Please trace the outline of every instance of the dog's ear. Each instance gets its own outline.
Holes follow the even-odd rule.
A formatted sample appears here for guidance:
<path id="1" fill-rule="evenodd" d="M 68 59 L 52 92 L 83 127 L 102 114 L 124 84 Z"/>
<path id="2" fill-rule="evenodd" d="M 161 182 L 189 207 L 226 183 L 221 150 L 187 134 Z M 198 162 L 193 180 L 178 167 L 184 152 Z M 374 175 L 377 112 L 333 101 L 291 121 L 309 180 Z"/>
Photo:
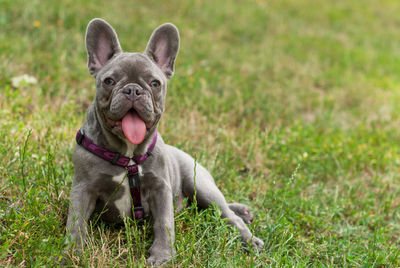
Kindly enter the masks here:
<path id="1" fill-rule="evenodd" d="M 118 39 L 117 35 L 112 27 L 106 21 L 97 18 L 90 21 L 87 27 L 86 34 L 86 47 L 88 55 L 88 67 L 89 71 L 92 75 L 96 76 L 97 72 L 105 65 L 107 61 L 111 59 L 113 56 L 122 52 Z"/>
<path id="2" fill-rule="evenodd" d="M 172 23 L 167 23 L 162 25 L 155 29 L 151 36 L 146 48 L 145 54 L 151 58 L 160 68 L 164 73 L 168 79 L 173 76 L 174 70 L 174 64 L 179 48 L 179 34 L 178 29 Z"/>

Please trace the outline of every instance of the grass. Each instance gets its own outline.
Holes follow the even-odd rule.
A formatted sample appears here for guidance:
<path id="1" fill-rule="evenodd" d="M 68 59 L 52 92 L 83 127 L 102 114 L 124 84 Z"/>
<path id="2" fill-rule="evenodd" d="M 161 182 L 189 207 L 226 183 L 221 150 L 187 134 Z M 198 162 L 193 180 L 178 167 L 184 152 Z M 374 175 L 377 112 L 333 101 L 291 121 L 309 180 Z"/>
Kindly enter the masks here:
<path id="1" fill-rule="evenodd" d="M 130 51 L 143 51 L 152 30 L 161 23 L 169 21 L 177 25 L 181 34 L 181 50 L 176 63 L 176 73 L 170 82 L 166 110 L 159 129 L 166 141 L 193 155 L 210 170 L 228 200 L 247 203 L 253 208 L 256 219 L 251 228 L 266 244 L 262 252 L 243 252 L 237 231 L 226 225 L 215 208 L 199 211 L 192 206 L 175 215 L 177 256 L 170 265 L 179 267 L 300 266 L 355 266 L 400 267 L 400 151 L 399 147 L 400 127 L 400 6 L 396 0 L 372 1 L 308 1 L 304 0 L 264 1 L 107 1 L 0 1 L 0 266 L 51 266 L 61 256 L 64 246 L 66 217 L 73 172 L 71 160 L 75 132 L 82 124 L 85 112 L 95 93 L 93 80 L 87 70 L 83 31 L 92 17 L 103 17 L 117 29 L 123 49 Z M 90 240 L 82 256 L 71 256 L 70 266 L 144 266 L 152 239 L 151 222 L 140 224 L 128 220 L 123 227 L 89 221 Z M 38 83 L 13 87 L 10 78 L 28 73 L 37 78 Z"/>

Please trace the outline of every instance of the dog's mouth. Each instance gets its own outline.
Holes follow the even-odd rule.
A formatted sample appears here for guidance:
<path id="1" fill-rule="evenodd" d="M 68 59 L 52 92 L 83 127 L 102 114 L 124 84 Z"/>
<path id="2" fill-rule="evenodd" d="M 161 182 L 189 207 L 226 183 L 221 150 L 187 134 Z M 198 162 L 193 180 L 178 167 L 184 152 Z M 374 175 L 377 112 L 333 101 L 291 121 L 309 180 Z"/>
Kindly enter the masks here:
<path id="1" fill-rule="evenodd" d="M 117 121 L 107 118 L 108 123 L 114 128 L 115 127 L 121 127 L 124 135 L 129 142 L 133 144 L 141 144 L 143 141 L 145 137 L 146 133 L 146 126 L 145 122 L 141 119 L 137 112 L 132 108 L 125 114 L 121 120 L 117 120 Z"/>

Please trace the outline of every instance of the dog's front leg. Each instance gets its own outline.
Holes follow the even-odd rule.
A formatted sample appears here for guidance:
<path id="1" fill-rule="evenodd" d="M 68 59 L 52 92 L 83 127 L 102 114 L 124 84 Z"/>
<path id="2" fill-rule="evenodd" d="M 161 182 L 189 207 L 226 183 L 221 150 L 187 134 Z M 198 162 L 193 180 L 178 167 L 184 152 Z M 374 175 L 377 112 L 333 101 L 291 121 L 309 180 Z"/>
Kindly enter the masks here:
<path id="1" fill-rule="evenodd" d="M 175 238 L 174 225 L 173 194 L 172 196 L 171 188 L 164 184 L 162 186 L 153 188 L 149 198 L 149 205 L 152 216 L 154 220 L 154 241 L 149 250 L 150 256 L 147 260 L 147 264 L 158 266 L 172 258 L 174 254 L 174 250 L 173 246 Z"/>
<path id="2" fill-rule="evenodd" d="M 67 241 L 68 247 L 75 243 L 75 248 L 80 249 L 85 243 L 85 238 L 87 227 L 87 221 L 93 212 L 95 207 L 96 202 L 96 198 L 92 192 L 88 190 L 87 184 L 78 184 L 73 186 L 71 192 L 71 203 L 69 209 L 67 224 Z"/>

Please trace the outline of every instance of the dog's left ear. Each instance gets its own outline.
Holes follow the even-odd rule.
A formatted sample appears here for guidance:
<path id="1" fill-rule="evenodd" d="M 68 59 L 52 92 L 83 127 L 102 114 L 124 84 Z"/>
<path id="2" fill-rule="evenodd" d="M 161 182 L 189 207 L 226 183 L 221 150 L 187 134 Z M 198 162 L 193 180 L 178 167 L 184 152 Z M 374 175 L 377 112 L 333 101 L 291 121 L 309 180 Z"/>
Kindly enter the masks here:
<path id="1" fill-rule="evenodd" d="M 151 36 L 146 49 L 145 54 L 151 58 L 160 68 L 164 73 L 168 79 L 173 76 L 174 70 L 174 64 L 179 48 L 179 34 L 178 29 L 172 23 L 167 23 L 162 25 L 155 29 Z"/>

